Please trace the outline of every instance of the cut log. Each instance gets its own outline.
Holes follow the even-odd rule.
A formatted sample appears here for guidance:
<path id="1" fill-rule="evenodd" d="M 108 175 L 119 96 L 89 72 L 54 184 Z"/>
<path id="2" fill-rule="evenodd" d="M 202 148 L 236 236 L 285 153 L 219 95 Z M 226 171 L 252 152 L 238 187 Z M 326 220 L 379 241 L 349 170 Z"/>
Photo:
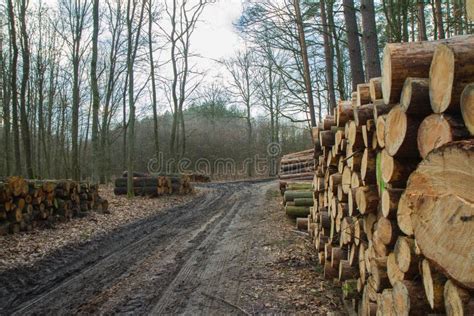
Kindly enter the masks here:
<path id="1" fill-rule="evenodd" d="M 406 161 L 400 162 L 398 158 L 395 158 L 389 155 L 388 151 L 385 148 L 381 153 L 381 162 L 382 180 L 386 183 L 390 183 L 393 187 L 404 188 L 411 173 L 416 169 L 417 161 L 411 159 Z"/>
<path id="2" fill-rule="evenodd" d="M 468 291 L 458 286 L 449 279 L 444 286 L 444 300 L 446 315 L 450 316 L 454 316 L 474 315 L 474 298 L 470 295 Z"/>
<path id="3" fill-rule="evenodd" d="M 299 217 L 297 218 L 296 219 L 296 226 L 298 230 L 302 230 L 307 231 L 308 229 L 308 218 L 306 217 Z"/>
<path id="4" fill-rule="evenodd" d="M 391 103 L 393 104 L 386 104 L 382 101 L 384 100 L 379 100 L 374 103 L 374 107 L 373 116 L 375 122 L 377 121 L 379 117 L 385 115 L 389 113 L 389 111 L 397 104 Z"/>
<path id="5" fill-rule="evenodd" d="M 423 285 L 425 290 L 426 297 L 429 303 L 432 310 L 436 312 L 444 312 L 444 295 L 443 293 L 444 289 L 444 285 L 446 281 L 446 277 L 443 275 L 432 269 L 428 260 L 424 259 L 421 265 L 421 269 L 423 281 Z"/>
<path id="6" fill-rule="evenodd" d="M 330 261 L 326 259 L 324 265 L 324 274 L 323 274 L 325 279 L 330 280 L 332 280 L 338 277 L 338 272 L 337 268 L 332 267 L 332 266 Z"/>
<path id="7" fill-rule="evenodd" d="M 398 43 L 391 43 L 386 45 L 383 52 L 382 71 L 382 87 L 383 99 L 386 104 L 398 102 L 405 79 L 408 77 L 432 78 L 429 75 L 435 49 L 440 43 L 456 43 L 454 42 L 469 43 L 473 40 L 469 34 L 468 36 L 458 36 L 443 40 L 435 41 L 412 42 Z"/>
<path id="8" fill-rule="evenodd" d="M 380 217 L 378 221 L 377 222 L 377 230 L 378 236 L 380 240 L 384 245 L 389 246 L 393 245 L 396 241 L 400 231 L 399 230 L 396 221 L 392 221 L 384 217 Z"/>
<path id="9" fill-rule="evenodd" d="M 459 41 L 441 44 L 436 47 L 431 65 L 429 78 L 430 82 L 429 88 L 430 92 L 430 99 L 433 112 L 438 113 L 450 112 L 459 113 L 460 111 L 459 105 L 462 92 L 465 87 L 474 80 L 474 53 L 472 49 L 474 45 L 474 37 L 466 36 L 463 41 Z"/>
<path id="10" fill-rule="evenodd" d="M 294 201 L 294 206 L 313 206 L 314 204 L 313 198 L 295 198 Z"/>
<path id="11" fill-rule="evenodd" d="M 313 192 L 309 191 L 286 191 L 284 194 L 284 201 L 285 203 L 289 201 L 294 201 L 294 199 L 299 198 L 305 198 L 312 199 L 313 197 Z"/>
<path id="12" fill-rule="evenodd" d="M 383 290 L 381 294 L 377 303 L 377 315 L 384 316 L 390 316 L 395 315 L 393 305 L 392 289 L 388 289 L 388 288 Z"/>
<path id="13" fill-rule="evenodd" d="M 382 77 L 377 77 L 375 78 L 371 78 L 369 81 L 369 87 L 370 95 L 372 103 L 375 102 L 375 101 L 383 98 L 382 91 Z"/>
<path id="14" fill-rule="evenodd" d="M 385 127 L 386 115 L 381 115 L 383 116 L 379 116 L 376 120 L 376 133 L 378 146 L 381 148 L 384 148 L 385 146 Z"/>
<path id="15" fill-rule="evenodd" d="M 296 218 L 297 217 L 307 217 L 309 214 L 309 207 L 299 206 L 286 206 L 285 209 L 285 211 L 288 216 Z"/>
<path id="16" fill-rule="evenodd" d="M 362 106 L 371 102 L 370 91 L 370 84 L 366 83 L 361 83 L 363 84 L 358 84 L 356 89 L 357 95 L 357 108 Z"/>
<path id="17" fill-rule="evenodd" d="M 395 258 L 398 266 L 401 271 L 406 274 L 411 275 L 415 275 L 419 273 L 418 265 L 421 258 L 416 254 L 415 249 L 415 243 L 414 239 L 402 236 L 397 239 L 394 249 Z"/>
<path id="18" fill-rule="evenodd" d="M 344 281 L 352 279 L 355 279 L 359 277 L 359 272 L 357 268 L 358 267 L 351 266 L 348 260 L 341 260 L 340 259 L 338 268 L 339 274 L 338 272 L 339 278 L 338 276 L 339 281 Z"/>
<path id="19" fill-rule="evenodd" d="M 403 111 L 409 115 L 418 117 L 423 118 L 431 114 L 432 112 L 429 96 L 429 78 L 416 78 L 408 77 L 405 81 L 402 91 L 400 101 L 400 105 Z"/>
<path id="20" fill-rule="evenodd" d="M 356 200 L 359 211 L 361 214 L 376 213 L 378 205 L 379 199 L 377 190 L 377 186 L 365 186 L 363 187 L 358 187 L 356 195 Z"/>
<path id="21" fill-rule="evenodd" d="M 418 168 L 410 177 L 407 188 L 405 193 L 406 197 L 404 201 L 413 211 L 411 215 L 415 237 L 423 255 L 450 277 L 469 289 L 474 289 L 474 233 L 474 196 L 472 192 L 472 183 L 474 183 L 474 139 L 464 141 L 453 142 L 433 151 L 420 164 Z"/>
<path id="22" fill-rule="evenodd" d="M 471 135 L 474 135 L 474 82 L 465 87 L 461 97 L 461 111 L 464 122 Z"/>
<path id="23" fill-rule="evenodd" d="M 350 168 L 347 166 L 345 166 L 342 175 L 342 186 L 343 192 L 347 194 L 349 191 L 351 187 L 352 174 Z"/>
<path id="24" fill-rule="evenodd" d="M 344 135 L 347 135 L 348 144 L 351 146 L 354 151 L 359 149 L 364 148 L 363 138 L 362 134 L 361 127 L 356 125 L 357 124 L 353 121 L 349 121 L 348 124 L 348 130 L 346 134 Z"/>
<path id="25" fill-rule="evenodd" d="M 414 205 L 411 199 L 407 197 L 405 193 L 401 197 L 399 203 L 397 211 L 397 219 L 398 225 L 402 232 L 408 236 L 412 236 L 414 232 L 412 219 L 411 218 L 411 214 L 413 213 L 413 209 Z"/>
<path id="26" fill-rule="evenodd" d="M 405 279 L 405 275 L 399 268 L 397 263 L 396 262 L 395 255 L 394 253 L 390 253 L 387 258 L 387 275 L 389 279 L 389 281 L 392 286 L 398 281 L 404 280 Z"/>
<path id="27" fill-rule="evenodd" d="M 344 101 L 340 100 L 336 109 L 336 125 L 340 127 L 344 127 L 347 122 L 354 119 L 354 117 L 352 105 L 352 101 Z"/>
<path id="28" fill-rule="evenodd" d="M 331 130 L 331 127 L 335 125 L 335 118 L 333 116 L 327 115 L 323 120 L 323 125 L 322 123 L 323 130 Z M 321 146 L 323 146 L 322 144 Z"/>
<path id="29" fill-rule="evenodd" d="M 369 103 L 354 109 L 354 121 L 356 125 L 361 127 L 367 123 L 367 121 L 373 119 L 374 105 Z"/>
<path id="30" fill-rule="evenodd" d="M 398 105 L 391 110 L 387 116 L 385 124 L 385 137 L 384 139 L 385 147 L 389 155 L 399 157 L 417 157 L 419 156 L 416 139 L 419 125 L 420 125 L 421 121 L 404 113 L 401 107 Z"/>
<path id="31" fill-rule="evenodd" d="M 379 293 L 383 291 L 385 289 L 390 287 L 390 284 L 387 273 L 387 258 L 378 258 L 377 260 L 373 259 L 374 260 L 370 260 L 370 271 L 374 282 L 373 283 L 376 292 Z"/>
<path id="32" fill-rule="evenodd" d="M 401 196 L 404 191 L 403 189 L 386 189 L 382 194 L 382 202 L 381 204 L 382 214 L 385 218 L 390 219 L 392 220 L 397 218 L 397 213 L 399 201 Z"/>
<path id="33" fill-rule="evenodd" d="M 335 268 L 336 269 L 338 269 L 339 265 L 339 262 L 345 258 L 347 258 L 347 253 L 343 248 L 339 247 L 333 247 L 331 250 L 331 266 Z"/>
<path id="34" fill-rule="evenodd" d="M 376 182 L 376 155 L 374 151 L 367 148 L 366 148 L 362 156 L 361 167 L 361 177 L 364 182 L 365 183 L 369 185 L 377 183 Z"/>
<path id="35" fill-rule="evenodd" d="M 424 119 L 420 125 L 418 131 L 417 139 L 418 149 L 422 158 L 425 158 L 432 150 L 441 146 L 449 142 L 465 139 L 469 137 L 469 132 L 460 117 L 454 116 L 447 114 L 432 114 Z"/>
<path id="36" fill-rule="evenodd" d="M 420 283 L 413 281 L 403 280 L 405 281 L 399 281 L 394 284 L 392 292 L 393 304 L 396 315 L 424 315 L 428 312 L 430 308 L 426 299 L 424 295 L 423 287 Z"/>
<path id="37" fill-rule="evenodd" d="M 321 146 L 327 147 L 331 146 L 335 144 L 335 137 L 334 133 L 330 130 L 323 130 L 325 131 L 321 131 L 319 137 Z"/>

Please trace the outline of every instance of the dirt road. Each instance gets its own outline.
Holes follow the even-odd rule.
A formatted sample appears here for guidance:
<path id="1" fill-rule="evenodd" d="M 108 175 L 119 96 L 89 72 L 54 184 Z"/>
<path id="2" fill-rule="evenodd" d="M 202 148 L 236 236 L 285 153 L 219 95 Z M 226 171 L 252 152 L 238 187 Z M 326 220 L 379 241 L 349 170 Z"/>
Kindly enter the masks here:
<path id="1" fill-rule="evenodd" d="M 290 301 L 283 307 L 271 293 L 280 291 L 272 283 L 287 284 L 288 280 L 270 273 L 271 269 L 265 267 L 279 260 L 272 243 L 279 242 L 266 240 L 272 230 L 271 226 L 264 229 L 270 209 L 268 195 L 272 188 L 276 188 L 275 182 L 241 183 L 209 185 L 207 193 L 182 206 L 169 209 L 154 216 L 119 229 L 105 237 L 78 247 L 64 249 L 40 262 L 32 268 L 20 268 L 0 274 L 0 314 L 108 314 L 122 313 L 145 314 L 240 314 L 275 311 L 298 311 L 297 306 Z M 334 303 L 325 310 L 339 310 L 338 302 Z M 323 293 L 323 284 L 314 284 L 315 290 Z M 262 291 L 262 286 L 271 286 L 269 290 Z"/>

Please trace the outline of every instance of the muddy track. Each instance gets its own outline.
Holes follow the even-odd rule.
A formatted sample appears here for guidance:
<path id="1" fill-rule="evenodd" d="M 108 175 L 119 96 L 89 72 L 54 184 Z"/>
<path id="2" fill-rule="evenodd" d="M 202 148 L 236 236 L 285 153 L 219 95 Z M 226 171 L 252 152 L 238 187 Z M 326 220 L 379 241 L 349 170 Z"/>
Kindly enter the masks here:
<path id="1" fill-rule="evenodd" d="M 156 215 L 121 228 L 102 238 L 77 246 L 63 249 L 30 267 L 7 271 L 0 275 L 0 314 L 80 314 L 101 313 L 105 314 L 122 313 L 146 314 L 185 313 L 240 313 L 239 308 L 227 302 L 239 300 L 240 276 L 245 265 L 248 242 L 252 237 L 252 230 L 246 227 L 251 224 L 255 210 L 264 203 L 264 193 L 271 184 L 267 182 L 237 182 L 233 183 L 208 185 L 208 193 L 182 206 L 169 209 Z"/>

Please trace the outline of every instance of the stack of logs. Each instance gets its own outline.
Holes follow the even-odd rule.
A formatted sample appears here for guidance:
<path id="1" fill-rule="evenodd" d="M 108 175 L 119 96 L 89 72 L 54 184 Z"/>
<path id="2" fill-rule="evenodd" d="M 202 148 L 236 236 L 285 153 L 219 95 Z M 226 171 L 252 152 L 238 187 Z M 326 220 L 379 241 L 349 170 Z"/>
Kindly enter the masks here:
<path id="1" fill-rule="evenodd" d="M 27 180 L 20 177 L 10 177 L 1 180 L 0 185 L 0 235 L 4 235 L 8 233 L 16 233 L 22 231 L 30 231 L 34 228 L 40 226 L 50 226 L 57 221 L 67 221 L 74 217 L 81 217 L 86 215 L 88 211 L 93 210 L 100 212 L 108 212 L 108 204 L 107 200 L 101 198 L 98 194 L 98 186 L 84 182 L 77 182 L 69 180 Z"/>
<path id="2" fill-rule="evenodd" d="M 445 313 L 449 315 L 473 315 L 474 311 L 474 144 L 473 134 L 474 110 L 473 84 L 474 77 L 474 36 L 461 36 L 442 41 L 392 44 L 386 44 L 383 57 L 383 78 L 372 78 L 368 84 L 359 84 L 350 101 L 340 101 L 333 115 L 328 117 L 314 130 L 316 149 L 316 169 L 313 182 L 314 204 L 308 217 L 308 230 L 313 239 L 326 277 L 341 283 L 344 297 L 360 315 L 423 315 L 431 313 Z"/>
<path id="3" fill-rule="evenodd" d="M 293 218 L 297 218 L 297 223 L 303 223 L 302 218 L 307 222 L 307 217 L 310 212 L 310 207 L 313 206 L 313 199 L 312 184 L 305 182 L 295 182 L 287 184 L 283 193 L 283 200 L 285 211 L 288 216 Z"/>
<path id="4" fill-rule="evenodd" d="M 173 195 L 177 194 L 182 195 L 193 193 L 193 187 L 191 183 L 191 179 L 189 175 L 179 174 L 158 175 L 138 174 L 134 174 L 133 181 L 133 186 L 134 194 L 140 196 L 156 197 L 164 195 Z M 115 180 L 114 195 L 127 195 L 127 175 L 125 172 L 122 177 Z"/>
<path id="5" fill-rule="evenodd" d="M 315 164 L 314 155 L 314 148 L 310 149 L 285 155 L 281 158 L 280 165 L 279 178 L 282 183 L 287 182 L 296 181 L 300 182 L 306 180 L 311 181 L 313 177 L 314 173 L 314 162 Z"/>

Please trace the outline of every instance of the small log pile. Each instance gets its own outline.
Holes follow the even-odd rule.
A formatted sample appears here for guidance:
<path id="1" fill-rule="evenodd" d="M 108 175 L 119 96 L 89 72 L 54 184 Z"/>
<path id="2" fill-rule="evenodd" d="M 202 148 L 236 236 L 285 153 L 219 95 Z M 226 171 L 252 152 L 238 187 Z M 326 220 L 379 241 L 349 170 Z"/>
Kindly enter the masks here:
<path id="1" fill-rule="evenodd" d="M 312 183 L 303 183 L 292 183 L 287 186 L 283 194 L 283 202 L 286 214 L 292 218 L 296 218 L 300 229 L 302 218 L 308 223 L 308 218 L 307 218 L 310 213 L 310 209 L 313 205 L 313 200 Z"/>
<path id="2" fill-rule="evenodd" d="M 28 180 L 21 177 L 8 177 L 0 180 L 0 235 L 17 233 L 21 231 L 31 231 L 33 228 L 43 226 L 49 227 L 56 222 L 62 222 L 67 221 L 74 217 L 82 217 L 92 210 L 100 212 L 108 212 L 108 201 L 100 197 L 98 193 L 98 186 L 85 182 L 78 182 L 70 180 Z"/>
<path id="3" fill-rule="evenodd" d="M 474 111 L 473 98 L 474 66 L 474 36 L 470 35 L 433 42 L 386 44 L 383 60 L 383 78 L 372 78 L 368 84 L 360 85 L 349 101 L 339 101 L 334 113 L 314 128 L 316 161 L 313 183 L 313 204 L 306 225 L 315 247 L 326 278 L 337 281 L 342 287 L 344 297 L 359 315 L 420 315 L 442 313 L 450 315 L 474 315 L 474 143 L 472 126 Z"/>
<path id="4" fill-rule="evenodd" d="M 191 183 L 191 179 L 190 175 L 180 174 L 155 175 L 151 174 L 134 174 L 133 181 L 133 186 L 134 194 L 138 196 L 158 197 L 165 195 L 183 195 L 193 193 L 193 187 Z M 115 182 L 114 195 L 127 195 L 127 174 L 125 171 L 121 178 L 117 178 Z"/>
<path id="5" fill-rule="evenodd" d="M 314 171 L 314 149 L 309 149 L 303 151 L 292 153 L 285 155 L 281 158 L 280 165 L 279 177 L 282 182 L 286 182 L 306 180 L 311 181 L 313 177 Z"/>

